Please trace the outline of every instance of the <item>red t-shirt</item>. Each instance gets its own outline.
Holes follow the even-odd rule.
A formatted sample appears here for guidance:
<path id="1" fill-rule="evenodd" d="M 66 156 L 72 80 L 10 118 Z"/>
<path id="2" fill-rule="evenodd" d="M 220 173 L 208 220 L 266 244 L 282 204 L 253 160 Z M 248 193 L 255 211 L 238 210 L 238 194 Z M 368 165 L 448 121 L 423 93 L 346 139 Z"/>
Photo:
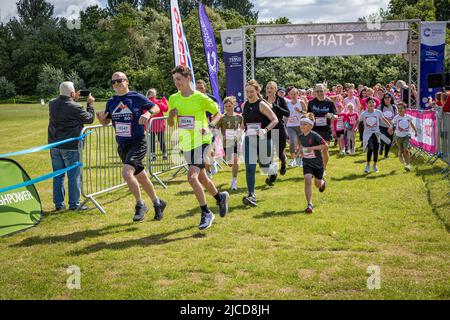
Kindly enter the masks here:
<path id="1" fill-rule="evenodd" d="M 448 97 L 442 109 L 443 112 L 450 112 L 450 97 Z"/>
<path id="2" fill-rule="evenodd" d="M 151 118 L 163 117 L 164 115 L 163 113 L 168 111 L 168 104 L 166 98 L 164 97 L 160 100 L 159 100 L 154 97 L 149 99 L 152 102 L 156 104 L 160 108 L 160 112 L 158 114 L 152 115 L 152 116 L 149 120 L 150 122 Z M 165 126 L 165 121 L 163 120 L 154 120 L 150 129 L 150 131 L 156 133 L 165 131 L 166 127 Z"/>
<path id="3" fill-rule="evenodd" d="M 359 114 L 354 112 L 355 113 L 347 113 L 344 118 L 344 124 L 345 122 L 349 123 L 350 126 L 350 130 L 353 130 L 356 123 L 357 123 L 359 116 Z"/>

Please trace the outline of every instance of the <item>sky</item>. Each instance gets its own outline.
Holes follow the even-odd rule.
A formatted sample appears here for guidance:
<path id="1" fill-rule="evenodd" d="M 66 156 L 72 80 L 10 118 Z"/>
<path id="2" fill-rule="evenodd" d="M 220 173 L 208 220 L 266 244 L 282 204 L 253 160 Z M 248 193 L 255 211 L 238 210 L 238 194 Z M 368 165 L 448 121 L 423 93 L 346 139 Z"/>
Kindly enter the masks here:
<path id="1" fill-rule="evenodd" d="M 386 9 L 390 0 L 253 0 L 255 7 L 259 12 L 259 20 L 266 20 L 275 19 L 282 16 L 288 17 L 291 22 L 296 23 L 323 22 L 346 22 L 357 21 L 358 18 L 377 12 L 379 8 Z M 55 6 L 55 15 L 64 17 L 73 18 L 77 8 L 83 10 L 88 6 L 97 4 L 103 7 L 106 6 L 107 0 L 47 0 Z M 6 22 L 17 14 L 16 7 L 17 0 L 0 0 L 0 21 Z"/>

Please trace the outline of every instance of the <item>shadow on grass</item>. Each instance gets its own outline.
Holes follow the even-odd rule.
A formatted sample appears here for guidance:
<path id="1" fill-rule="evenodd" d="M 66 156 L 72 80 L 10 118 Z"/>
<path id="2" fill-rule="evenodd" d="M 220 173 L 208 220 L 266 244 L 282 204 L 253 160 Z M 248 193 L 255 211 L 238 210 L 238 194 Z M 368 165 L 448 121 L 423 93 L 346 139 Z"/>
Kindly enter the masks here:
<path id="1" fill-rule="evenodd" d="M 207 237 L 205 233 L 198 232 L 194 234 L 188 236 L 173 238 L 168 238 L 168 237 L 194 228 L 194 226 L 187 227 L 178 229 L 168 232 L 151 235 L 143 238 L 137 239 L 133 239 L 129 240 L 110 243 L 100 242 L 89 246 L 83 249 L 69 252 L 69 255 L 74 256 L 84 255 L 97 252 L 103 250 L 122 250 L 137 246 L 142 247 L 146 247 L 154 245 L 163 245 L 172 242 L 190 239 L 199 239 Z"/>
<path id="2" fill-rule="evenodd" d="M 45 237 L 36 236 L 25 239 L 19 243 L 9 246 L 12 247 L 30 247 L 34 245 L 45 244 L 53 244 L 63 242 L 71 243 L 75 243 L 79 242 L 88 238 L 92 238 L 120 232 L 130 232 L 135 231 L 139 228 L 135 227 L 130 227 L 135 223 L 127 223 L 125 224 L 117 224 L 98 229 L 91 230 L 79 231 L 73 233 L 62 235 L 53 236 Z"/>
<path id="3" fill-rule="evenodd" d="M 273 218 L 280 217 L 284 217 L 292 215 L 297 215 L 302 214 L 302 215 L 306 214 L 304 212 L 299 210 L 300 211 L 284 211 L 280 212 L 270 211 L 264 212 L 259 215 L 256 215 L 252 218 L 259 219 Z"/>
<path id="4" fill-rule="evenodd" d="M 358 179 L 377 179 L 386 177 L 390 176 L 395 175 L 396 171 L 394 170 L 391 171 L 391 172 L 383 174 L 367 173 L 369 174 L 364 173 L 358 174 L 353 174 L 345 176 L 341 178 L 338 178 L 332 177 L 331 180 L 336 181 L 350 181 Z"/>
<path id="5" fill-rule="evenodd" d="M 179 219 L 184 219 L 192 217 L 198 215 L 200 218 L 200 208 L 198 207 L 194 207 L 185 213 L 177 216 L 174 218 Z M 235 212 L 233 211 L 241 210 L 247 208 L 243 204 L 232 207 L 229 207 L 228 215 L 229 214 Z M 218 213 L 218 210 L 212 209 L 213 213 Z"/>

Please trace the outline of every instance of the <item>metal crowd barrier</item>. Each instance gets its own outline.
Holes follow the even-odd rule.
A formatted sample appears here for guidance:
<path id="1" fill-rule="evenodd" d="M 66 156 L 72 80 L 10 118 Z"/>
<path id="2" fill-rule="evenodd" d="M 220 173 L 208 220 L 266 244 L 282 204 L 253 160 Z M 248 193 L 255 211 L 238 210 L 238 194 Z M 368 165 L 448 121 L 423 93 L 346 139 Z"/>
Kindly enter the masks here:
<path id="1" fill-rule="evenodd" d="M 146 128 L 147 134 L 147 166 L 150 177 L 153 178 L 165 188 L 168 186 L 160 179 L 159 175 L 174 170 L 178 170 L 172 175 L 175 176 L 180 173 L 184 173 L 188 171 L 188 168 L 184 158 L 179 148 L 179 143 L 178 126 L 176 123 L 172 128 L 168 124 L 168 116 L 151 118 Z"/>
<path id="2" fill-rule="evenodd" d="M 87 131 L 92 131 L 79 146 L 80 160 L 83 164 L 81 172 L 82 183 L 81 192 L 85 200 L 81 205 L 85 205 L 88 201 L 92 201 L 97 208 L 103 213 L 106 213 L 102 206 L 94 199 L 97 196 L 125 186 L 127 186 L 122 176 L 122 170 L 123 166 L 117 151 L 117 146 L 115 138 L 115 129 L 110 123 L 108 126 L 98 125 L 85 127 L 80 134 L 84 134 Z"/>

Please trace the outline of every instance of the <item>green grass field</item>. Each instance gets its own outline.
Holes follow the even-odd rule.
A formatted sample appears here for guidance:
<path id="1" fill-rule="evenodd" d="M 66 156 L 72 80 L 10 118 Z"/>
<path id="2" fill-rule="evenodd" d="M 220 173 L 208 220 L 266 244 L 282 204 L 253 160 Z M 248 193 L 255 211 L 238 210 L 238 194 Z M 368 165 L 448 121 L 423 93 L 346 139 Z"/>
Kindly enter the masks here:
<path id="1" fill-rule="evenodd" d="M 151 221 L 152 214 L 142 223 L 132 224 L 134 202 L 126 188 L 98 198 L 108 213 L 104 216 L 96 209 L 83 212 L 53 212 L 51 180 L 37 185 L 46 213 L 38 226 L 14 235 L 0 238 L 0 299 L 450 299 L 450 238 L 449 234 L 450 214 L 449 181 L 441 180 L 439 172 L 445 166 L 440 161 L 432 167 L 416 160 L 411 172 L 407 174 L 393 153 L 391 159 L 379 161 L 379 174 L 363 175 L 364 157 L 359 151 L 355 156 L 337 157 L 337 148 L 332 148 L 328 174 L 328 185 L 325 194 L 314 193 L 315 213 L 305 216 L 304 183 L 301 168 L 290 169 L 273 187 L 265 187 L 263 175 L 257 177 L 258 208 L 244 208 L 241 201 L 245 191 L 245 173 L 240 171 L 238 192 L 231 192 L 230 214 L 222 219 L 217 213 L 215 223 L 211 229 L 202 232 L 198 231 L 199 209 L 184 175 L 170 181 L 168 190 L 157 187 L 160 196 L 169 202 L 164 220 L 159 222 Z M 48 108 L 37 105 L 0 106 L 0 154 L 47 144 Z M 32 178 L 52 171 L 48 151 L 14 158 L 28 171 Z M 81 290 L 68 290 L 66 269 L 72 265 L 81 267 Z M 381 289 L 369 290 L 367 286 L 367 268 L 373 265 L 379 266 L 381 271 Z M 213 178 L 220 189 L 228 189 L 231 178 L 231 169 L 225 168 Z M 208 201 L 214 212 L 218 213 L 214 199 L 208 195 Z"/>

